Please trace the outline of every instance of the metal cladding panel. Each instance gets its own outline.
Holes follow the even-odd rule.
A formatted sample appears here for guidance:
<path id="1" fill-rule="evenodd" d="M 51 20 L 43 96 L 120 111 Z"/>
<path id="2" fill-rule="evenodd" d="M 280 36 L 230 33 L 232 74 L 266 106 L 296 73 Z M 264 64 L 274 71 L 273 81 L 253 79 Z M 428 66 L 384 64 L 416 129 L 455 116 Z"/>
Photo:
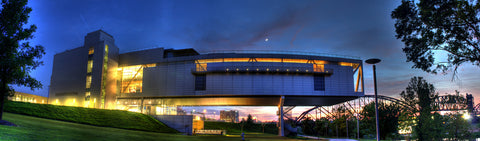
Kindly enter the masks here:
<path id="1" fill-rule="evenodd" d="M 63 98 L 82 98 L 84 97 L 86 82 L 87 65 L 88 55 L 88 48 L 82 47 L 73 49 L 55 55 L 54 60 L 51 79 L 49 92 L 50 104 L 56 101 L 51 99 L 59 98 L 61 103 Z"/>
<path id="2" fill-rule="evenodd" d="M 310 95 L 315 94 L 313 87 L 313 76 L 309 75 L 296 75 L 288 74 L 290 75 L 268 74 L 245 74 L 229 73 L 227 74 L 211 74 L 207 75 L 207 88 L 205 94 L 222 94 L 245 95 Z"/>
<path id="3" fill-rule="evenodd" d="M 196 66 L 191 62 L 177 62 L 175 63 L 163 63 L 158 65 L 157 67 L 147 68 L 144 69 L 143 84 L 143 93 L 138 96 L 172 96 L 191 95 L 195 95 L 194 86 L 194 76 L 191 72 L 192 67 Z"/>
<path id="4" fill-rule="evenodd" d="M 333 70 L 333 74 L 331 76 L 325 77 L 325 81 L 326 85 L 325 90 L 326 95 L 332 95 L 330 96 L 337 95 L 355 95 L 354 91 L 353 76 L 353 68 L 348 66 L 330 65 L 325 65 L 325 68 L 328 68 Z"/>
<path id="5" fill-rule="evenodd" d="M 153 49 L 138 51 L 121 54 L 120 53 L 119 60 L 119 66 L 123 66 L 144 64 L 156 63 L 164 61 L 163 54 L 164 56 L 164 48 L 157 48 Z"/>

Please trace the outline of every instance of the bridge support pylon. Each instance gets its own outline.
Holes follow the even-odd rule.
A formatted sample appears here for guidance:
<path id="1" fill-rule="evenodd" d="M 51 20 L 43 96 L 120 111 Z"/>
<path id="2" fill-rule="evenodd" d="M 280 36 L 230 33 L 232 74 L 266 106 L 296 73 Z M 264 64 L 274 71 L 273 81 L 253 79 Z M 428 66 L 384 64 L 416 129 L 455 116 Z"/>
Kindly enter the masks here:
<path id="1" fill-rule="evenodd" d="M 284 133 L 284 119 L 283 106 L 285 97 L 283 95 L 282 97 L 281 95 L 280 100 L 278 107 L 278 118 L 279 116 L 278 122 L 278 126 L 279 130 L 278 135 L 281 136 L 285 136 Z"/>

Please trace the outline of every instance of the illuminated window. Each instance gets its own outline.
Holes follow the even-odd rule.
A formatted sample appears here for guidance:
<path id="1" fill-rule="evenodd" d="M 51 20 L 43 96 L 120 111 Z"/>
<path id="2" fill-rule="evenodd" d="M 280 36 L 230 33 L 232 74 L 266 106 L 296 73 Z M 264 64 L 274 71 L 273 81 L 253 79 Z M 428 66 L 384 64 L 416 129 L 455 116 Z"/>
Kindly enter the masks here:
<path id="1" fill-rule="evenodd" d="M 292 59 L 284 58 L 283 61 L 285 63 L 306 63 L 309 61 L 306 59 Z"/>
<path id="2" fill-rule="evenodd" d="M 157 65 L 155 64 L 147 64 L 145 65 L 138 65 L 122 67 L 120 70 L 121 71 L 120 74 L 122 74 L 121 83 L 121 93 L 140 93 L 142 92 L 143 74 L 143 68 L 148 67 L 154 67 Z"/>
<path id="3" fill-rule="evenodd" d="M 280 58 L 256 58 L 257 62 L 282 62 L 282 59 Z"/>
<path id="4" fill-rule="evenodd" d="M 195 90 L 206 90 L 206 75 L 196 75 L 195 78 Z"/>
<path id="5" fill-rule="evenodd" d="M 87 64 L 87 73 L 91 73 L 92 72 L 93 64 L 93 60 L 89 60 Z"/>
<path id="6" fill-rule="evenodd" d="M 342 62 L 340 62 L 339 65 L 344 66 L 353 66 L 354 64 L 355 63 Z"/>
<path id="7" fill-rule="evenodd" d="M 249 59 L 251 58 L 224 58 L 224 62 L 249 62 Z"/>
<path id="8" fill-rule="evenodd" d="M 314 70 L 314 72 L 324 72 L 324 65 L 318 64 L 313 64 Z"/>
<path id="9" fill-rule="evenodd" d="M 88 54 L 90 55 L 94 53 L 94 48 L 92 47 L 89 48 L 89 53 Z"/>
<path id="10" fill-rule="evenodd" d="M 325 91 L 325 77 L 322 75 L 314 75 L 314 90 L 317 91 Z"/>
<path id="11" fill-rule="evenodd" d="M 314 63 L 317 64 L 327 64 L 327 62 L 322 60 L 314 60 Z"/>
<path id="12" fill-rule="evenodd" d="M 90 88 L 92 80 L 92 76 L 90 75 L 89 74 L 86 78 L 86 88 Z"/>
<path id="13" fill-rule="evenodd" d="M 207 71 L 207 63 L 197 63 L 196 66 L 196 71 Z"/>

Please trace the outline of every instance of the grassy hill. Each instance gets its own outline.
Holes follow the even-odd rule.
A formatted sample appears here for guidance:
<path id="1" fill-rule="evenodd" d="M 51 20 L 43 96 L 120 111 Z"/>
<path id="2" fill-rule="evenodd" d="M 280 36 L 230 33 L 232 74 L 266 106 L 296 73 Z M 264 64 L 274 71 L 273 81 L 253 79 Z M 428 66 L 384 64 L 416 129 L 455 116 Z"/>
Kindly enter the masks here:
<path id="1" fill-rule="evenodd" d="M 6 126 L 0 125 L 0 140 L 13 141 L 27 141 L 31 140 L 40 141 L 65 141 L 94 141 L 98 140 L 107 141 L 129 141 L 144 140 L 148 141 L 152 140 L 171 141 L 240 141 L 241 139 L 240 134 L 224 136 L 188 136 L 179 134 L 165 133 L 149 132 L 134 130 L 130 130 L 115 128 L 94 126 L 61 121 L 16 114 L 8 113 L 4 113 L 4 119 L 18 125 L 18 127 Z M 248 141 L 300 141 L 300 139 L 295 139 L 282 137 L 272 134 L 250 133 L 246 133 L 245 138 Z"/>
<path id="2" fill-rule="evenodd" d="M 5 107 L 4 111 L 7 112 L 38 117 L 58 120 L 79 123 L 93 125 L 98 126 L 120 128 L 146 131 L 168 133 L 177 133 L 177 131 L 169 127 L 150 116 L 139 113 L 117 110 L 109 110 L 88 108 L 76 107 L 60 106 L 45 104 L 39 104 L 20 102 L 16 102 L 10 101 L 5 103 Z"/>

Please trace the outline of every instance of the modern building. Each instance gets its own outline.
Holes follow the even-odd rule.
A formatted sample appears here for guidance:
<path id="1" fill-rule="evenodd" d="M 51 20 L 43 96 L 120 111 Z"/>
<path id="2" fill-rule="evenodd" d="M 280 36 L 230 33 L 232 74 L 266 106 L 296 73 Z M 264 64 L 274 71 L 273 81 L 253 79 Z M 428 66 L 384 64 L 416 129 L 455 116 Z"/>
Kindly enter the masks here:
<path id="1" fill-rule="evenodd" d="M 47 104 L 48 102 L 48 98 L 46 97 L 30 94 L 19 92 L 15 92 L 13 96 L 12 97 L 8 97 L 8 100 L 15 101 L 25 102 L 41 104 Z"/>
<path id="2" fill-rule="evenodd" d="M 239 115 L 238 111 L 234 110 L 221 110 L 220 113 L 220 120 L 227 122 L 233 122 L 238 123 L 239 121 Z"/>
<path id="3" fill-rule="evenodd" d="M 119 48 L 114 44 L 114 37 L 101 30 L 86 34 L 84 45 L 55 55 L 49 94 L 49 103 L 53 104 L 96 108 L 119 109 L 134 111 L 155 115 L 176 114 L 177 106 L 281 106 L 286 105 L 295 106 L 330 105 L 353 99 L 363 95 L 363 85 L 362 60 L 353 57 L 324 54 L 289 52 L 267 51 L 220 51 L 208 53 L 199 53 L 193 49 L 182 49 L 178 50 L 159 48 L 149 49 L 119 54 Z"/>

